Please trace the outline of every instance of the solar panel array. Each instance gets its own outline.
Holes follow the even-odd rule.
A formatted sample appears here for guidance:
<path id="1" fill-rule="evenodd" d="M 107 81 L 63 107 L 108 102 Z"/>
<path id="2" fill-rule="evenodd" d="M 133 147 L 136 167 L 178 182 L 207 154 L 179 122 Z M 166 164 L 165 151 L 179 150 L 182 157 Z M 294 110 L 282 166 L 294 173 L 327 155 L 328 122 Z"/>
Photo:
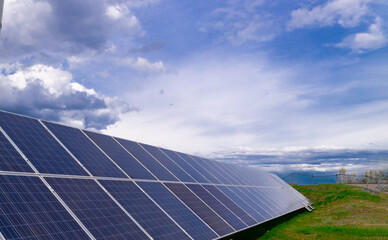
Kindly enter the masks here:
<path id="1" fill-rule="evenodd" d="M 217 239 L 251 227 L 310 205 L 306 198 L 275 175 L 259 170 L 231 165 L 165 149 L 27 117 L 0 111 L 0 239 L 202 239 Z"/>

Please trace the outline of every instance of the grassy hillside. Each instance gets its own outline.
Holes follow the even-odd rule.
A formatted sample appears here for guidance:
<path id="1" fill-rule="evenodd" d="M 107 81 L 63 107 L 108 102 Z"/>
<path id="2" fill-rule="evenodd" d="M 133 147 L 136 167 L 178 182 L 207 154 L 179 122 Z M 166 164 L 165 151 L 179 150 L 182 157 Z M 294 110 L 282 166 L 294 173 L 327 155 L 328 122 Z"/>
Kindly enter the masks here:
<path id="1" fill-rule="evenodd" d="M 312 213 L 305 212 L 294 217 L 280 224 L 268 231 L 258 239 L 388 239 L 388 194 L 372 194 L 361 190 L 361 188 L 347 185 L 325 184 L 321 184 L 314 187 L 316 191 L 312 191 L 312 185 L 305 185 L 295 186 L 295 188 L 311 200 L 316 208 Z"/>

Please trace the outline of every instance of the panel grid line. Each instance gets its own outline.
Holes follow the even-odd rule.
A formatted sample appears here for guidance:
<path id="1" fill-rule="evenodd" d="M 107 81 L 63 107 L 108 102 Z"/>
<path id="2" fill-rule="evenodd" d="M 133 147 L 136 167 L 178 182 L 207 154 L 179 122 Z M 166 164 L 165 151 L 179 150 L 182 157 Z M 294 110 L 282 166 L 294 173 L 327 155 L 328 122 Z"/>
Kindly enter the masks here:
<path id="1" fill-rule="evenodd" d="M 171 158 L 163 151 L 162 150 L 161 148 L 157 147 L 158 150 L 173 162 L 181 169 L 187 174 L 197 183 L 199 182 L 190 174 L 183 168 Z"/>
<path id="2" fill-rule="evenodd" d="M 152 239 L 151 237 L 139 223 L 126 211 L 125 210 L 113 196 L 99 183 L 97 179 L 94 178 L 94 177 L 88 169 L 80 163 L 80 162 L 59 139 L 55 137 L 55 138 L 60 144 L 71 156 L 75 160 L 79 163 L 90 176 L 109 196 L 120 208 L 120 209 L 124 211 L 129 218 L 148 236 Z M 50 130 L 46 127 L 47 130 L 54 136 L 55 136 Z M 40 121 L 42 125 L 44 125 L 43 122 Z M 82 131 L 81 131 L 82 133 L 84 132 Z"/>
<path id="3" fill-rule="evenodd" d="M 151 201 L 171 219 L 187 236 L 189 236 L 190 239 L 194 240 L 186 231 L 186 230 L 181 227 L 165 210 L 150 196 L 135 182 L 134 181 L 135 186 L 137 186 Z"/>
<path id="4" fill-rule="evenodd" d="M 180 181 L 178 177 L 176 176 L 165 166 L 155 157 L 148 151 L 138 142 L 136 142 L 138 145 L 139 146 L 149 155 L 154 159 L 165 169 L 173 176 L 179 181 Z"/>
<path id="5" fill-rule="evenodd" d="M 111 157 L 104 152 L 88 135 L 81 129 L 79 129 L 89 140 L 90 141 L 107 157 L 118 169 L 119 167 L 119 169 L 127 178 L 131 179 L 131 178 L 117 163 L 111 159 Z"/>
<path id="6" fill-rule="evenodd" d="M 123 149 L 137 161 L 151 174 L 154 178 L 159 180 L 159 178 L 154 175 L 156 174 L 154 174 L 138 159 L 128 150 L 114 137 L 112 137 Z"/>
<path id="7" fill-rule="evenodd" d="M 212 208 L 205 202 L 199 197 L 188 187 L 184 184 L 183 184 L 190 192 L 191 190 L 191 193 L 198 197 L 198 199 L 208 207 L 219 217 L 228 225 L 233 229 L 236 231 L 236 229 L 231 225 Z"/>
<path id="8" fill-rule="evenodd" d="M 200 217 L 185 203 L 170 189 L 166 186 L 165 185 L 164 183 L 161 184 L 171 193 L 183 204 L 196 216 L 207 226 L 218 236 L 219 236 L 219 234 L 215 232 L 213 228 L 212 228 Z"/>
<path id="9" fill-rule="evenodd" d="M 39 176 L 40 174 L 39 172 L 28 159 L 24 154 L 13 141 L 4 130 L 0 127 L 0 130 L 7 139 L 13 146 L 21 156 L 25 159 L 28 164 L 33 170 L 36 173 L 40 179 L 51 192 L 66 210 L 85 232 L 90 238 L 95 240 L 95 238 L 83 224 L 80 220 L 74 213 L 52 188 L 42 176 Z"/>

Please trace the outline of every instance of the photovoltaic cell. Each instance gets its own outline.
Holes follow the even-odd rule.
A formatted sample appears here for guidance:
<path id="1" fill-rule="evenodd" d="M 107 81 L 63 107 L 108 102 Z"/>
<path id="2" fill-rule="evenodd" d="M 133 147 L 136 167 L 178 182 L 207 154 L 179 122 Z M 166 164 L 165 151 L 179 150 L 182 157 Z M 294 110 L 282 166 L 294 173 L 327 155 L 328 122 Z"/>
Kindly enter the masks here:
<path id="1" fill-rule="evenodd" d="M 116 138 L 120 143 L 120 144 L 128 150 L 131 154 L 145 166 L 160 180 L 174 181 L 178 181 L 171 173 L 156 160 L 148 153 L 138 144 L 135 142 L 127 140 Z"/>
<path id="2" fill-rule="evenodd" d="M 139 144 L 144 148 L 152 155 L 163 165 L 171 172 L 180 180 L 184 182 L 195 182 L 195 180 L 183 170 L 179 166 L 156 147 L 145 144 Z"/>
<path id="3" fill-rule="evenodd" d="M 0 175 L 0 231 L 6 239 L 73 239 L 89 239 L 89 237 L 38 177 L 8 176 Z"/>
<path id="4" fill-rule="evenodd" d="M 259 214 L 254 208 L 254 206 L 251 206 L 244 200 L 242 195 L 240 194 L 236 194 L 227 187 L 225 186 L 218 186 L 216 187 L 220 190 L 233 201 L 240 207 L 256 220 L 257 223 L 263 222 L 266 218 Z"/>
<path id="5" fill-rule="evenodd" d="M 131 178 L 138 179 L 150 179 L 155 180 L 155 177 L 144 167 L 131 155 L 122 147 L 119 145 L 113 137 L 87 131 L 84 131 L 103 151 L 123 169 Z"/>
<path id="6" fill-rule="evenodd" d="M 199 172 L 207 179 L 208 179 L 210 183 L 220 184 L 221 182 L 211 174 L 202 166 L 194 159 L 189 156 L 189 155 L 182 153 L 178 153 L 179 157 L 180 156 L 189 164 Z"/>
<path id="7" fill-rule="evenodd" d="M 216 187 L 212 185 L 203 185 L 203 187 L 207 190 L 216 198 L 221 202 L 230 210 L 249 226 L 255 225 L 257 222 L 248 214 L 241 208 L 228 197 L 224 194 Z"/>
<path id="8" fill-rule="evenodd" d="M 169 156 L 170 160 L 171 159 L 183 169 L 192 177 L 198 182 L 201 183 L 209 183 L 209 181 L 204 177 L 196 170 L 179 156 L 177 153 L 170 150 L 160 148 L 165 154 Z"/>
<path id="9" fill-rule="evenodd" d="M 274 201 L 269 202 L 266 198 L 270 199 L 270 197 L 266 195 L 262 195 L 254 192 L 252 187 L 240 187 L 242 188 L 238 188 L 242 191 L 250 198 L 260 205 L 260 206 L 264 206 L 265 211 L 269 213 L 271 216 L 272 217 L 278 216 L 279 214 L 279 212 Z"/>
<path id="10" fill-rule="evenodd" d="M 12 145 L 0 131 L 0 171 L 6 171 L 27 172 L 33 172 L 33 171 L 22 157 Z"/>
<path id="11" fill-rule="evenodd" d="M 126 177 L 114 163 L 105 156 L 102 151 L 97 148 L 79 129 L 69 127 L 57 124 L 47 122 L 43 122 L 52 132 L 66 147 L 94 176 L 115 177 L 120 177 L 124 178 Z"/>
<path id="12" fill-rule="evenodd" d="M 219 179 L 221 183 L 226 184 L 234 184 L 228 179 L 227 175 L 221 173 L 221 171 L 217 164 L 217 162 L 215 161 L 210 160 L 194 156 L 190 156 L 193 158 L 202 166 L 207 169 L 209 173 L 210 173 L 218 179 Z"/>
<path id="13" fill-rule="evenodd" d="M 229 164 L 225 164 L 225 163 L 220 162 L 218 163 L 221 169 L 228 175 L 231 180 L 235 181 L 234 184 L 237 185 L 249 185 L 249 184 L 245 179 L 244 175 L 238 175 L 234 170 L 233 172 L 233 168 L 231 168 Z M 235 183 L 236 182 L 238 183 Z"/>
<path id="14" fill-rule="evenodd" d="M 0 125 L 9 136 L 40 173 L 79 175 L 88 175 L 81 167 L 63 148 L 50 134 L 36 119 L 33 119 L 0 111 Z"/>
<path id="15" fill-rule="evenodd" d="M 103 185 L 115 198 L 131 215 L 154 239 L 164 239 L 168 240 L 173 239 L 190 239 L 166 214 L 132 182 L 126 181 L 100 181 Z"/>
<path id="16" fill-rule="evenodd" d="M 187 184 L 186 186 L 189 188 L 221 217 L 227 222 L 236 230 L 240 230 L 247 227 L 249 226 L 244 223 L 235 215 L 218 200 L 206 190 L 206 189 L 199 185 L 195 184 Z"/>
<path id="17" fill-rule="evenodd" d="M 208 164 L 214 165 L 213 166 L 214 170 L 220 173 L 218 174 L 225 177 L 224 178 L 227 180 L 222 181 L 226 184 L 238 185 L 242 184 L 232 176 L 223 166 L 224 163 L 219 162 L 217 161 L 213 161 L 206 159 L 203 160 L 207 160 Z"/>
<path id="18" fill-rule="evenodd" d="M 276 215 L 273 211 L 268 209 L 268 207 L 256 198 L 252 196 L 253 195 L 249 192 L 243 187 L 236 187 L 232 186 L 230 187 L 229 187 L 233 192 L 243 197 L 246 202 L 262 215 L 265 219 L 269 219 L 275 216 Z"/>
<path id="19" fill-rule="evenodd" d="M 211 209 L 205 204 L 195 195 L 183 184 L 175 183 L 165 183 L 166 186 L 177 196 L 194 212 L 204 221 L 216 232 L 221 236 L 227 235 L 228 234 L 234 232 L 233 228 L 232 228 L 220 217 Z"/>
<path id="20" fill-rule="evenodd" d="M 151 182 L 137 182 L 140 187 L 156 202 L 186 231 L 189 235 L 195 239 L 202 240 L 215 239 L 213 238 L 219 237 L 203 222 L 161 183 Z"/>
<path id="21" fill-rule="evenodd" d="M 141 230 L 98 185 L 94 180 L 82 179 L 52 178 L 45 178 L 49 183 L 65 202 L 81 221 L 92 234 L 97 239 L 148 239 L 147 235 Z M 72 240 L 77 238 L 68 238 Z"/>

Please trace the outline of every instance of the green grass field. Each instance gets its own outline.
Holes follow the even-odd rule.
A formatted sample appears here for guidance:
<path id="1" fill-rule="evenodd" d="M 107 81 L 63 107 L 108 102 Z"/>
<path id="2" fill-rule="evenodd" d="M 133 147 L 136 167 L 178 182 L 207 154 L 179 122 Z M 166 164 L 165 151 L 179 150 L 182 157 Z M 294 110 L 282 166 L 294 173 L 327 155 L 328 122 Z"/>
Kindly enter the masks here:
<path id="1" fill-rule="evenodd" d="M 305 185 L 295 186 L 295 188 L 311 200 L 316 208 L 312 213 L 304 212 L 280 224 L 268 231 L 257 239 L 388 239 L 388 194 L 381 193 L 379 194 L 374 194 L 361 190 L 361 188 L 347 185 L 325 184 L 321 184 L 314 187 L 316 191 L 312 191 L 312 185 Z"/>

